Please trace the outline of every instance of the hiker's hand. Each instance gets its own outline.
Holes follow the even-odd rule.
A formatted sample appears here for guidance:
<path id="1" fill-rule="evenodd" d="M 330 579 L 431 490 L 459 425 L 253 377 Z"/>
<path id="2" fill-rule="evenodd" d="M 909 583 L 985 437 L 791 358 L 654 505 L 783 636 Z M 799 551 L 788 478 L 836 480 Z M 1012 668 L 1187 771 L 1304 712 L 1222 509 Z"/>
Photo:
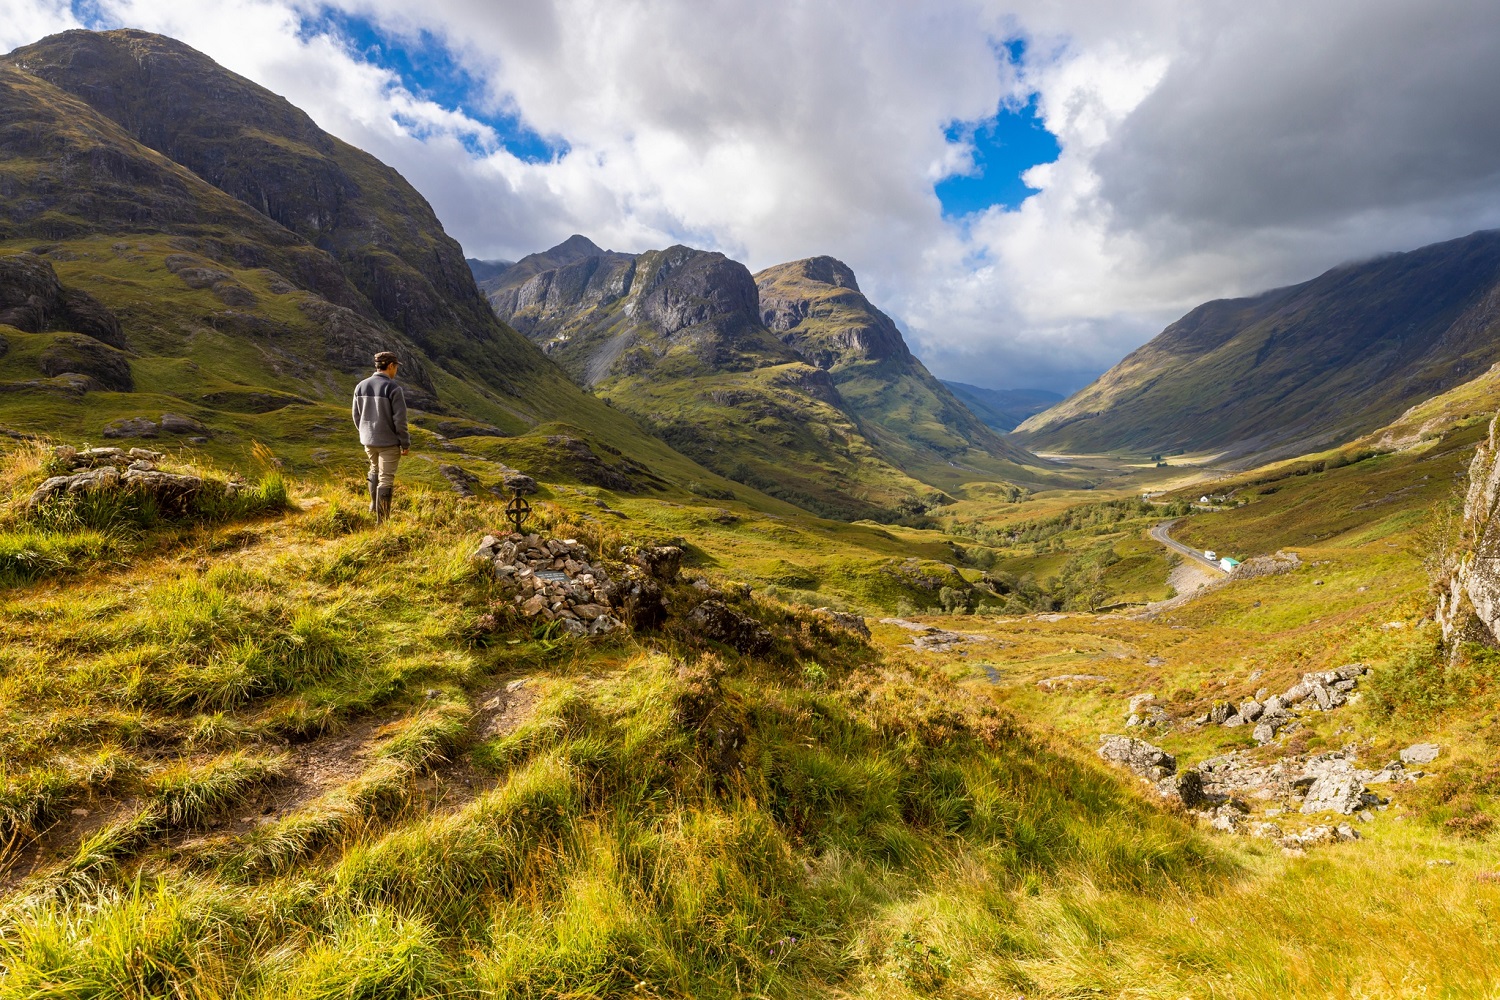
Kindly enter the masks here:
<path id="1" fill-rule="evenodd" d="M 403 448 L 400 455 L 405 456 L 409 454 L 409 448 Z"/>

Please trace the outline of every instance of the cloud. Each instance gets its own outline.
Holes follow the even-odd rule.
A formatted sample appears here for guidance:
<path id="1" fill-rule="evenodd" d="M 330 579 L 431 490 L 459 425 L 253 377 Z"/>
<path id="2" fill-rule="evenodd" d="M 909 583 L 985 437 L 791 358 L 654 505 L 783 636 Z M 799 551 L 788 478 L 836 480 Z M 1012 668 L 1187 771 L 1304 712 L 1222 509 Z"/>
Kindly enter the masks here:
<path id="1" fill-rule="evenodd" d="M 51 34 L 81 26 L 66 0 L 0 0 L 0 50 L 9 51 Z"/>
<path id="2" fill-rule="evenodd" d="M 1172 0 L 948 0 L 921 5 L 899 0 L 502 0 L 234 0 L 194 6 L 163 0 L 97 0 L 85 8 L 101 22 L 170 33 L 302 106 L 324 127 L 403 171 L 472 255 L 516 257 L 579 231 L 614 249 L 639 250 L 679 241 L 724 251 L 756 267 L 825 252 L 850 262 L 868 293 L 894 316 L 937 373 L 989 385 L 1075 388 L 1199 301 L 1304 279 L 1342 261 L 1500 225 L 1500 137 L 1488 105 L 1500 88 L 1500 20 L 1487 0 L 1415 6 L 1403 0 L 1178 4 Z M 964 128 L 1032 98 L 1061 155 L 1024 176 L 1037 193 L 1019 205 L 945 220 L 933 184 L 972 163 Z M 374 64 L 338 24 L 355 17 L 396 45 L 439 45 L 478 87 L 456 108 L 425 98 L 421 83 Z M 51 0 L 0 0 L 0 44 L 18 45 L 73 23 L 71 7 Z M 560 143 L 556 157 L 517 156 L 507 123 Z M 1006 58 L 1006 42 L 1025 41 L 1019 67 Z"/>

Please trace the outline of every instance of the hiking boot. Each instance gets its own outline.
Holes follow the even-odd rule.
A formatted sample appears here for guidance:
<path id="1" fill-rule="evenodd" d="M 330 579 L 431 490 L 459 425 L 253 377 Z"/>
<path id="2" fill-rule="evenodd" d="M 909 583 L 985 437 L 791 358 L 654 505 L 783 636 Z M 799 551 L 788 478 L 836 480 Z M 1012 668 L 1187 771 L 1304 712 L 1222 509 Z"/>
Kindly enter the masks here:
<path id="1" fill-rule="evenodd" d="M 393 487 L 378 487 L 376 493 L 376 506 L 375 510 L 377 524 L 384 522 L 389 518 L 391 510 Z"/>
<path id="2" fill-rule="evenodd" d="M 367 475 L 370 501 L 369 512 L 373 514 L 377 512 L 378 475 L 374 474 Z"/>

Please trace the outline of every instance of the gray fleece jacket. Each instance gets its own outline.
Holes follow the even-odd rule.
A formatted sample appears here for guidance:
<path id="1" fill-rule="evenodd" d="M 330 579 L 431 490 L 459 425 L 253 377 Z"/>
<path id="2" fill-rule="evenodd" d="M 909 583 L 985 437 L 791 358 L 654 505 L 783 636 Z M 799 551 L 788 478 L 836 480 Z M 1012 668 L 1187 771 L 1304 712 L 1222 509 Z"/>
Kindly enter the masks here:
<path id="1" fill-rule="evenodd" d="M 403 390 L 395 380 L 379 371 L 356 385 L 353 396 L 352 415 L 362 445 L 378 447 L 400 446 L 403 450 L 410 447 L 406 407 Z"/>

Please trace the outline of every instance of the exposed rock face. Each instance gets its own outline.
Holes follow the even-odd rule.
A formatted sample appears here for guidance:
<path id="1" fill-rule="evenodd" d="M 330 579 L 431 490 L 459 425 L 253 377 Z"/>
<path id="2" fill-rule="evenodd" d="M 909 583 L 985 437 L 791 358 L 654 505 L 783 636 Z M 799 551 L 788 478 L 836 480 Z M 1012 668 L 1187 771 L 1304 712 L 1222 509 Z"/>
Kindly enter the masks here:
<path id="1" fill-rule="evenodd" d="M 31 333 L 53 330 L 80 333 L 115 348 L 125 348 L 126 342 L 118 320 L 109 310 L 87 293 L 63 287 L 50 262 L 34 254 L 23 253 L 0 257 L 0 323 Z"/>
<path id="2" fill-rule="evenodd" d="M 1487 437 L 1479 443 L 1470 467 L 1470 479 L 1463 512 L 1463 521 L 1456 550 L 1448 555 L 1438 603 L 1437 616 L 1445 641 L 1452 648 L 1465 641 L 1479 641 L 1491 645 L 1500 644 L 1500 518 L 1496 517 L 1500 497 L 1500 414 L 1491 420 Z"/>
<path id="3" fill-rule="evenodd" d="M 763 323 L 772 331 L 787 335 L 782 338 L 819 368 L 827 369 L 844 360 L 910 360 L 910 352 L 894 322 L 872 306 L 860 291 L 853 271 L 837 259 L 822 256 L 780 265 L 756 275 L 761 294 L 760 315 Z M 796 333 L 809 318 L 835 321 L 836 327 L 814 342 Z"/>
<path id="4" fill-rule="evenodd" d="M 187 513 L 201 494 L 211 490 L 232 496 L 240 490 L 237 483 L 205 480 L 197 476 L 160 471 L 155 465 L 165 457 L 160 453 L 143 449 L 95 448 L 80 452 L 64 446 L 53 451 L 53 462 L 72 471 L 47 479 L 33 491 L 26 504 L 29 510 L 52 502 L 96 491 L 127 491 L 151 497 L 162 512 L 173 516 Z"/>
<path id="5" fill-rule="evenodd" d="M 54 376 L 73 373 L 87 376 L 104 388 L 127 393 L 135 388 L 129 360 L 124 352 L 92 338 L 74 334 L 59 334 L 54 341 L 43 350 L 38 360 L 39 366 L 45 375 Z"/>

